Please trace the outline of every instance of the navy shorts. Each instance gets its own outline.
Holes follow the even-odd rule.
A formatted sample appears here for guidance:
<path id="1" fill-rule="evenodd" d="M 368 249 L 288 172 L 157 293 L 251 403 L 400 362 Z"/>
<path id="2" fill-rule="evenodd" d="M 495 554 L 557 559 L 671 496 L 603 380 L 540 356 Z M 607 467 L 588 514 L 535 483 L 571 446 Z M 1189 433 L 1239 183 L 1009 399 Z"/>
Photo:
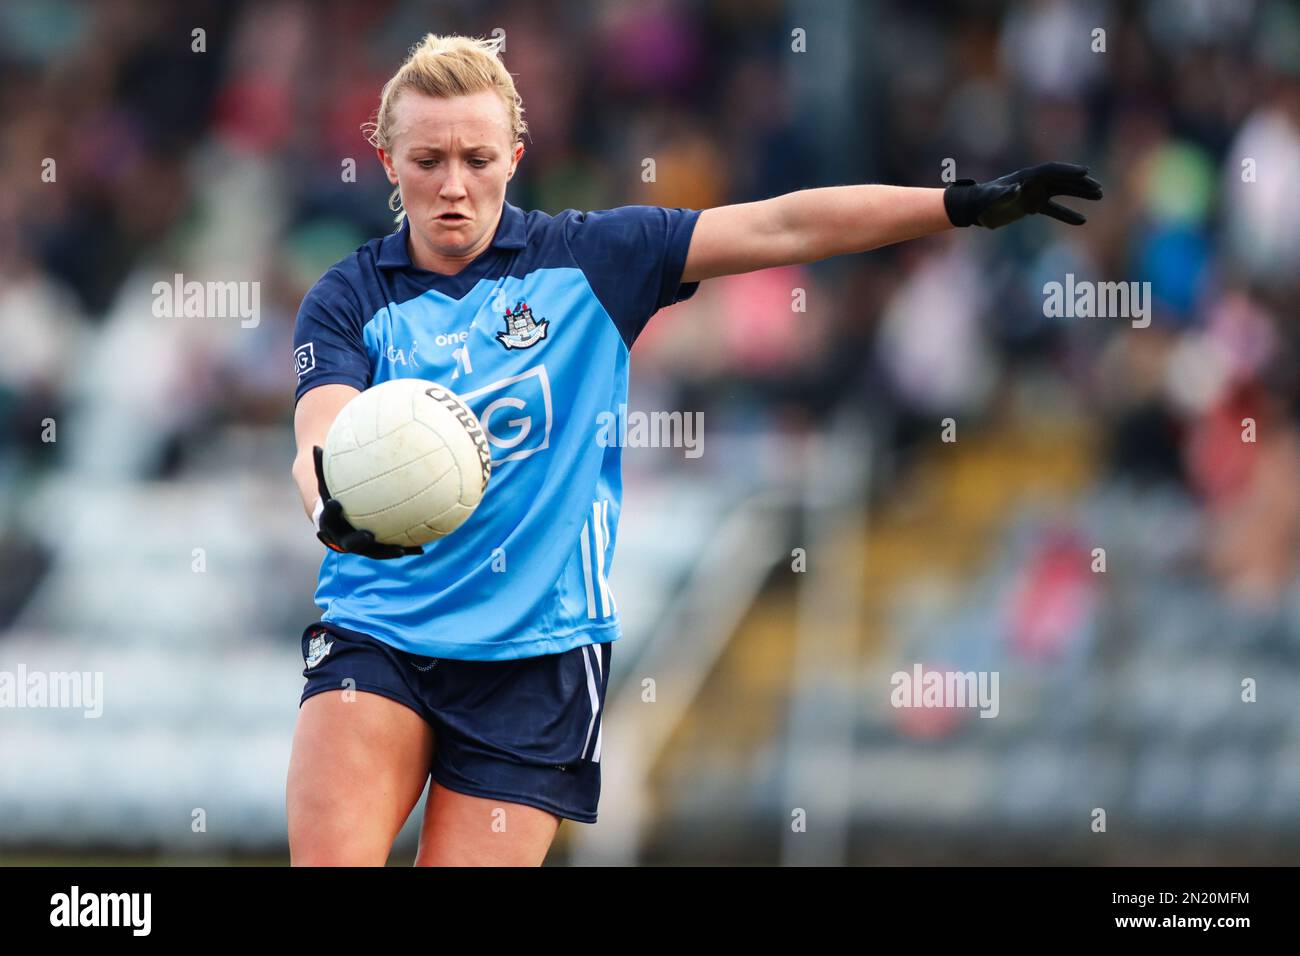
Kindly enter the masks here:
<path id="1" fill-rule="evenodd" d="M 591 644 L 557 654 L 503 661 L 472 661 L 425 657 L 405 652 L 369 636 L 324 621 L 307 626 L 301 640 L 306 682 L 300 702 L 323 691 L 351 689 L 383 695 L 414 710 L 435 730 L 431 776 L 440 785 L 455 792 L 532 806 L 577 822 L 596 823 L 600 784 L 601 720 L 611 657 L 612 643 Z"/>

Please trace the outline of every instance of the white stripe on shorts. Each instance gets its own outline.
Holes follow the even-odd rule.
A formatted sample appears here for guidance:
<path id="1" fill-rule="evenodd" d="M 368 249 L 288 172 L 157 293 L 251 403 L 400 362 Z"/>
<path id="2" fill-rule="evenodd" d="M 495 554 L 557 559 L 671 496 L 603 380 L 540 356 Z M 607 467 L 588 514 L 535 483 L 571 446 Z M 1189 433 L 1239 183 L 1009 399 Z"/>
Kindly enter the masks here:
<path id="1" fill-rule="evenodd" d="M 587 747 L 590 742 L 593 729 L 599 713 L 600 701 L 598 686 L 592 669 L 591 658 L 586 652 L 591 646 L 583 646 L 583 657 L 586 670 L 587 682 L 592 712 L 582 751 L 583 758 L 585 759 Z"/>

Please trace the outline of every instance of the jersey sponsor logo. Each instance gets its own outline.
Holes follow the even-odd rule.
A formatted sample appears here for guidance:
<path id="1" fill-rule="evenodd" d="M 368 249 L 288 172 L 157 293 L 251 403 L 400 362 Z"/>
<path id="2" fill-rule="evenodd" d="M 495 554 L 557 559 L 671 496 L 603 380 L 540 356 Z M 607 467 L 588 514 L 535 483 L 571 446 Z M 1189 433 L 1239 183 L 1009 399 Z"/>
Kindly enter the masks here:
<path id="1" fill-rule="evenodd" d="M 315 366 L 314 349 L 314 342 L 308 342 L 294 350 L 295 371 L 299 379 L 307 372 L 314 370 Z"/>
<path id="2" fill-rule="evenodd" d="M 328 654 L 332 647 L 332 641 L 327 641 L 323 631 L 312 637 L 309 643 L 308 652 L 305 662 L 307 668 L 311 668 L 319 664 Z"/>
<path id="3" fill-rule="evenodd" d="M 498 332 L 496 337 L 507 350 L 529 348 L 546 337 L 549 321 L 545 319 L 535 320 L 531 309 L 525 301 L 519 300 L 513 310 L 507 308 L 503 316 L 506 326 L 505 332 Z"/>
<path id="4" fill-rule="evenodd" d="M 460 399 L 474 411 L 487 438 L 493 464 L 524 459 L 548 447 L 553 418 L 551 392 L 545 366 L 539 365 L 521 374 L 504 378 L 474 391 L 461 393 Z"/>

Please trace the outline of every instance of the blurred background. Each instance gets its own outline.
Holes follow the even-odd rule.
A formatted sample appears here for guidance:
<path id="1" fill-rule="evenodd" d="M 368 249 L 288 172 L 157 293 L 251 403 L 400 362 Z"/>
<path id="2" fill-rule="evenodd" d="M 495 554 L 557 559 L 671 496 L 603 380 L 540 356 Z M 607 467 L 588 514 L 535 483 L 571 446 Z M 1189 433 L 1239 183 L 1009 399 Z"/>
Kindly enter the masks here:
<path id="1" fill-rule="evenodd" d="M 0 25 L 0 670 L 102 672 L 102 717 L 68 709 L 0 708 L 0 862 L 287 862 L 283 786 L 302 679 L 300 647 L 321 554 L 293 487 L 291 329 L 300 299 L 328 266 L 392 226 L 386 179 L 361 133 L 385 81 L 424 32 L 506 35 L 505 61 L 522 93 L 532 138 L 506 198 L 526 210 L 598 209 L 633 203 L 703 208 L 843 182 L 941 186 L 945 160 L 979 181 L 1048 159 L 1087 163 L 1107 192 L 1078 230 L 1038 216 L 997 232 L 967 229 L 850 257 L 706 282 L 693 299 L 657 314 L 634 349 L 630 408 L 704 413 L 703 455 L 662 447 L 625 450 L 625 508 L 612 582 L 625 624 L 607 702 L 600 823 L 563 825 L 548 863 L 1141 863 L 1300 863 L 1300 151 L 1300 7 L 1280 0 L 1151 0 L 1129 3 L 707 0 L 642 2 L 2 2 Z M 1000 712 L 891 707 L 891 674 L 915 668 L 997 673 Z M 260 282 L 261 320 L 155 317 L 151 287 L 173 278 Z M 1152 320 L 1045 317 L 1043 284 L 1078 279 L 1151 282 Z M 414 859 L 417 808 L 391 861 Z"/>

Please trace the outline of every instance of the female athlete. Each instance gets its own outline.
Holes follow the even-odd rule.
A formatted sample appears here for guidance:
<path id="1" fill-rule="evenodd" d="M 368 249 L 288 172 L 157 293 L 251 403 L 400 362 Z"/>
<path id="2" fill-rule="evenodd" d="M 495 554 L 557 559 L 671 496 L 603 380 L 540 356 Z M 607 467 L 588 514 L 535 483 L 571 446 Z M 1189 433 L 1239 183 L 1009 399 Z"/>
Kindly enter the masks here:
<path id="1" fill-rule="evenodd" d="M 428 782 L 416 865 L 539 865 L 563 819 L 595 823 L 600 784 L 601 715 L 620 618 L 608 581 L 621 503 L 620 448 L 597 441 L 598 424 L 626 402 L 629 349 L 654 312 L 691 296 L 703 279 L 859 252 L 964 225 L 994 228 L 1035 212 L 1078 226 L 1085 218 L 1051 200 L 1055 195 L 1100 199 L 1101 189 L 1082 166 L 1048 162 L 983 184 L 961 179 L 945 189 L 860 185 L 805 190 L 760 201 L 702 210 L 632 206 L 600 211 L 524 212 L 504 200 L 524 152 L 523 103 L 493 41 L 429 34 L 384 87 L 370 141 L 394 190 L 400 228 L 368 242 L 327 271 L 304 298 L 296 323 L 295 481 L 326 551 L 315 596 L 324 613 L 301 636 L 306 676 L 287 780 L 288 833 L 293 865 L 381 865 Z M 319 449 L 336 414 L 359 390 L 406 375 L 436 381 L 456 392 L 475 411 L 489 438 L 493 475 L 482 503 L 457 532 L 422 549 L 387 546 L 347 522 L 322 478 Z"/>

